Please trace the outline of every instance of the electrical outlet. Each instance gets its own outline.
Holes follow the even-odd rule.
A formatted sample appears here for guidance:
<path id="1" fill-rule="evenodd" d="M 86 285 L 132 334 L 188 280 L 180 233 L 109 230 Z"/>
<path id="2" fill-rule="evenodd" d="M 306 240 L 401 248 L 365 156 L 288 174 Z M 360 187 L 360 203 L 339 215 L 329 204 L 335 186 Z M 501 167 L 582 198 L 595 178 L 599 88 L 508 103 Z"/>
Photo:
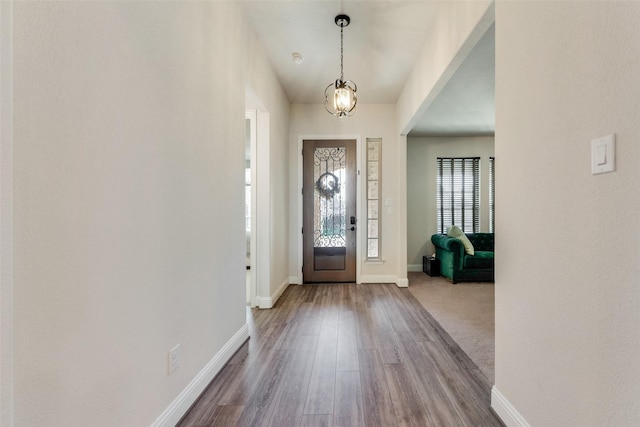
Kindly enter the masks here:
<path id="1" fill-rule="evenodd" d="M 180 367 L 180 360 L 181 352 L 180 343 L 173 348 L 169 351 L 169 375 L 170 375 Z"/>

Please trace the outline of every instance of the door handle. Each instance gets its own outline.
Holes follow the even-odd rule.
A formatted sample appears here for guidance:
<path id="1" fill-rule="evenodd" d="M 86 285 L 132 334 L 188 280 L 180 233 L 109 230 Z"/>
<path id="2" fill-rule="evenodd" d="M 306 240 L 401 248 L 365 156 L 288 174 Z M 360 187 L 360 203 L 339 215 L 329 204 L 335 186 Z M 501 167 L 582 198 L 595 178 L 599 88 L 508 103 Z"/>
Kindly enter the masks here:
<path id="1" fill-rule="evenodd" d="M 350 219 L 350 224 L 354 225 L 355 223 L 356 225 L 356 218 L 355 216 L 351 216 Z"/>
<path id="2" fill-rule="evenodd" d="M 353 226 L 349 229 L 352 231 L 355 231 L 355 226 Z"/>

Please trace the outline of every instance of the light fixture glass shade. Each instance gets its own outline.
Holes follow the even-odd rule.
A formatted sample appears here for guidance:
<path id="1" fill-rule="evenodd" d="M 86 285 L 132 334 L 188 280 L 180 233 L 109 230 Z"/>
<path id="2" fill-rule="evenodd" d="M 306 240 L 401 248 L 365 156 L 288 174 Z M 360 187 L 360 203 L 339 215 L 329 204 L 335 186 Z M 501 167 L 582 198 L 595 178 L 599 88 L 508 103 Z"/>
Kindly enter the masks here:
<path id="1" fill-rule="evenodd" d="M 339 88 L 335 90 L 334 97 L 334 108 L 338 111 L 348 111 L 352 104 L 352 93 L 346 88 Z"/>
<path id="2" fill-rule="evenodd" d="M 341 118 L 348 117 L 353 115 L 357 102 L 356 92 L 357 88 L 354 82 L 350 81 L 343 81 L 339 79 L 334 83 L 328 85 L 325 91 L 325 109 L 331 114 Z M 329 90 L 332 86 L 334 88 L 333 95 L 332 109 L 329 108 L 331 94 Z"/>

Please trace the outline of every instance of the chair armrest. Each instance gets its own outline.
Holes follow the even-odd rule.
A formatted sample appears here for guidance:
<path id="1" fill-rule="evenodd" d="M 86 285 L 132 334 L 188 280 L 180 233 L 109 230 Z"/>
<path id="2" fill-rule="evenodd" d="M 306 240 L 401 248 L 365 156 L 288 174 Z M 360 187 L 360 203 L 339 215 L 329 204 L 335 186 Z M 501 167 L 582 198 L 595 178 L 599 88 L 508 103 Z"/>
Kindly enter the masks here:
<path id="1" fill-rule="evenodd" d="M 455 282 L 457 273 L 463 269 L 464 259 L 465 253 L 463 244 L 459 239 L 450 237 L 444 234 L 435 234 L 430 238 L 436 249 L 436 257 L 441 261 L 441 274 L 450 278 Z"/>
<path id="2" fill-rule="evenodd" d="M 464 251 L 464 248 L 461 241 L 458 239 L 450 237 L 444 234 L 435 234 L 431 236 L 431 240 L 435 247 L 439 248 L 463 255 Z"/>

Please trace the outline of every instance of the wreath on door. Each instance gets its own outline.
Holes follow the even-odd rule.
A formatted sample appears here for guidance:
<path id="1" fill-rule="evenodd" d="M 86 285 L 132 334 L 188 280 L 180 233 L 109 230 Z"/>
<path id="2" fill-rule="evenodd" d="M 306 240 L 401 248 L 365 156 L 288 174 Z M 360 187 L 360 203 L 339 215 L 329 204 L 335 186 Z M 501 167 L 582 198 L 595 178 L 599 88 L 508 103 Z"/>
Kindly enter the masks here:
<path id="1" fill-rule="evenodd" d="M 334 198 L 335 194 L 340 193 L 340 185 L 339 180 L 337 176 L 330 172 L 325 172 L 320 176 L 316 182 L 316 188 L 320 195 L 328 199 Z"/>

